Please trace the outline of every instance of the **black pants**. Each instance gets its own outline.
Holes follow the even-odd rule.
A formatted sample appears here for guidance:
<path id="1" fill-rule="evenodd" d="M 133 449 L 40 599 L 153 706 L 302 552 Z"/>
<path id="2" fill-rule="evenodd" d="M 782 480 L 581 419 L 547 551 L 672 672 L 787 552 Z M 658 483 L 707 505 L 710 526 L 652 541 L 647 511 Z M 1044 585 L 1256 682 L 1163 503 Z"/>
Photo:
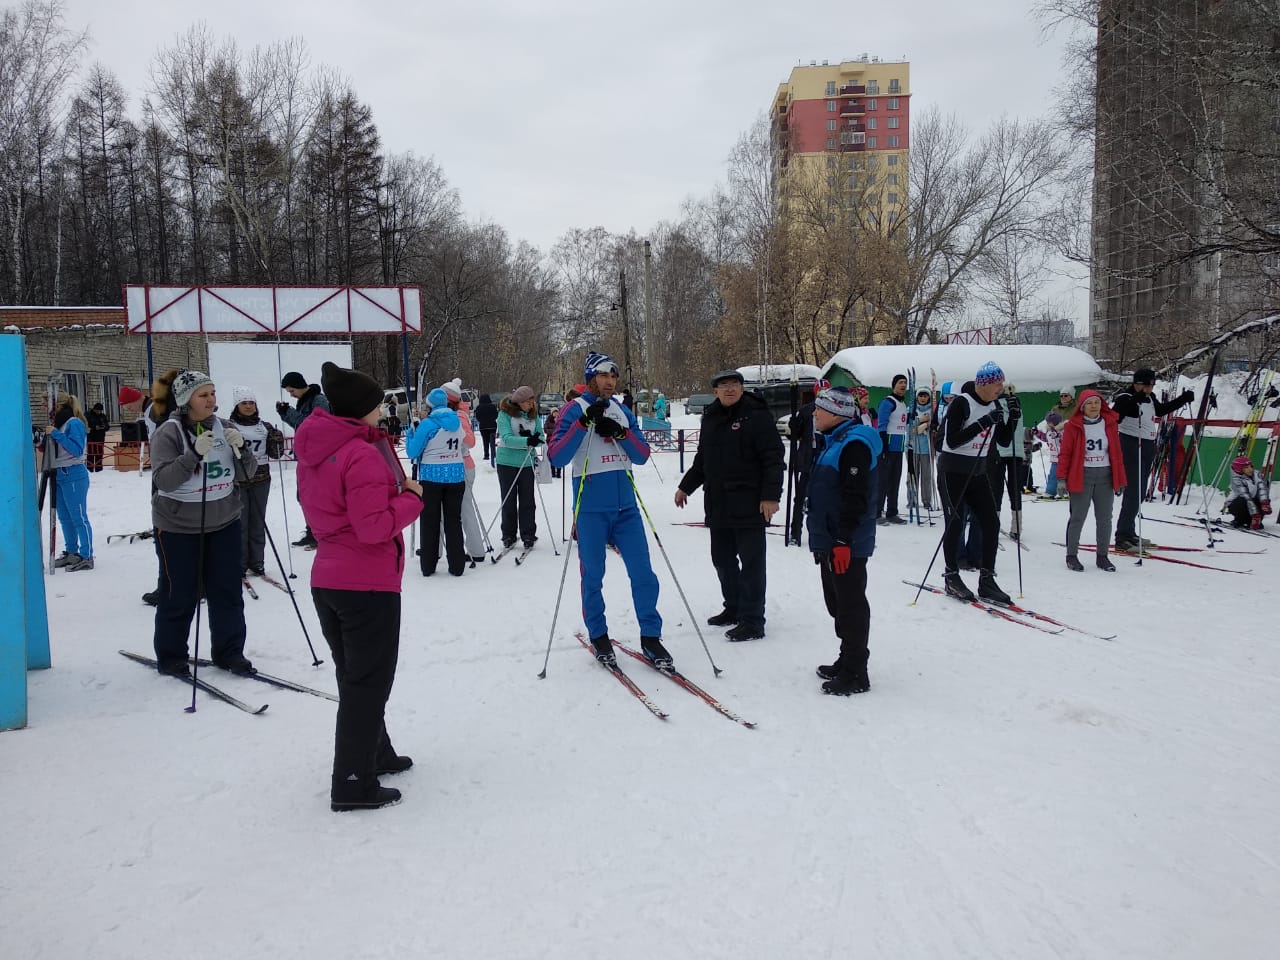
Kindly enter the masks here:
<path id="1" fill-rule="evenodd" d="M 156 609 L 153 643 L 157 659 L 163 667 L 186 663 L 189 654 L 188 635 L 201 593 L 197 575 L 202 535 L 157 531 L 156 536 L 160 565 L 159 601 Z M 243 607 L 240 524 L 239 519 L 218 530 L 203 534 L 203 595 L 207 602 L 211 659 L 220 662 L 237 659 L 244 654 L 246 631 Z"/>
<path id="2" fill-rule="evenodd" d="M 720 583 L 725 610 L 737 615 L 740 625 L 763 628 L 765 623 L 766 564 L 765 543 L 765 528 L 761 525 L 748 527 L 714 527 L 710 529 L 712 561 Z"/>
<path id="3" fill-rule="evenodd" d="M 496 426 L 495 428 L 482 428 L 480 432 L 481 433 L 483 449 L 483 460 L 488 461 L 493 460 L 495 450 Z"/>
<path id="4" fill-rule="evenodd" d="M 877 517 L 881 516 L 896 517 L 898 513 L 898 498 L 903 466 L 903 451 L 890 452 L 886 449 L 882 454 L 877 469 L 882 480 L 879 487 L 880 501 Z"/>
<path id="5" fill-rule="evenodd" d="M 106 433 L 102 431 L 89 431 L 87 435 L 86 462 L 87 469 L 91 472 L 102 472 Z"/>
<path id="6" fill-rule="evenodd" d="M 844 574 L 837 574 L 831 568 L 829 558 L 824 558 L 820 564 L 824 600 L 829 614 L 833 617 L 835 632 L 841 643 L 837 663 L 840 674 L 854 672 L 865 668 L 869 655 L 870 609 L 866 594 L 867 578 L 867 558 L 853 557 Z"/>
<path id="7" fill-rule="evenodd" d="M 1156 441 L 1144 440 L 1125 434 L 1120 434 L 1120 442 L 1126 477 L 1126 482 L 1115 530 L 1116 541 L 1137 539 L 1136 520 L 1156 452 Z"/>
<path id="8" fill-rule="evenodd" d="M 419 521 L 421 546 L 420 563 L 422 573 L 427 576 L 435 572 L 438 560 L 441 523 L 443 520 L 446 559 L 449 572 L 456 576 L 462 575 L 467 559 L 463 541 L 461 513 L 466 486 L 464 482 L 454 483 L 423 482 L 423 508 Z"/>
<path id="9" fill-rule="evenodd" d="M 365 781 L 376 776 L 379 756 L 394 753 L 385 730 L 385 706 L 392 688 L 398 658 L 401 600 L 400 593 L 380 591 L 351 591 L 312 587 L 312 597 L 322 631 L 332 654 L 339 694 L 335 732 L 333 776 L 335 782 L 347 781 L 352 776 Z"/>
<path id="10" fill-rule="evenodd" d="M 241 547 L 242 570 L 264 567 L 266 540 L 266 512 L 270 493 L 271 481 L 269 472 L 264 480 L 254 483 L 246 483 L 236 484 L 241 504 L 241 514 L 240 521 L 242 526 Z"/>
<path id="11" fill-rule="evenodd" d="M 531 466 L 518 467 L 498 465 L 497 470 L 501 497 L 503 497 L 501 525 L 501 536 L 504 544 L 516 540 L 518 528 L 520 538 L 526 543 L 530 543 L 536 535 L 534 472 Z"/>
<path id="12" fill-rule="evenodd" d="M 791 518 L 790 540 L 797 545 L 801 543 L 805 517 L 804 509 L 806 503 L 808 475 L 808 471 L 797 471 L 793 476 L 793 489 L 794 495 Z"/>
<path id="13" fill-rule="evenodd" d="M 997 518 L 1003 505 L 1004 492 L 1007 491 L 1009 495 L 1011 510 L 1018 511 L 1022 509 L 1022 487 L 1023 461 L 1010 457 L 1001 457 L 993 455 L 989 459 L 988 465 L 989 471 L 988 476 L 994 500 Z"/>
<path id="14" fill-rule="evenodd" d="M 945 521 L 943 545 L 945 569 L 948 573 L 958 571 L 959 546 L 963 527 L 960 506 L 967 507 L 982 536 L 982 552 L 981 569 L 993 571 L 998 547 L 999 521 L 991 485 L 984 471 L 972 476 L 963 473 L 942 472 L 937 479 Z"/>
<path id="15" fill-rule="evenodd" d="M 1226 508 L 1233 518 L 1233 523 L 1239 526 L 1250 527 L 1252 519 L 1252 506 L 1250 501 L 1243 497 L 1237 497 L 1226 503 Z"/>

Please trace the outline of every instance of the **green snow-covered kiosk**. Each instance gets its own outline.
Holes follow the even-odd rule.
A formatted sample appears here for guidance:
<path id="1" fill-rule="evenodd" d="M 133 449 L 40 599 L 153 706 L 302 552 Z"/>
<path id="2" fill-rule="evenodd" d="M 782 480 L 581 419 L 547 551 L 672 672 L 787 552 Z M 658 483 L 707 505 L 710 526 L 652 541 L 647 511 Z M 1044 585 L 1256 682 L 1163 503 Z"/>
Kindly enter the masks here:
<path id="1" fill-rule="evenodd" d="M 949 344 L 871 346 L 848 348 L 834 355 L 822 369 L 822 375 L 834 385 L 865 386 L 876 405 L 889 391 L 893 377 L 914 367 L 917 388 L 928 387 L 933 379 L 939 388 L 947 381 L 953 381 L 957 387 L 972 379 L 981 365 L 987 361 L 994 361 L 1004 370 L 1007 382 L 1017 387 L 1027 424 L 1037 423 L 1058 399 L 1059 392 L 1066 386 L 1075 391 L 1105 379 L 1105 375 L 1091 356 L 1080 349 L 1062 346 Z"/>

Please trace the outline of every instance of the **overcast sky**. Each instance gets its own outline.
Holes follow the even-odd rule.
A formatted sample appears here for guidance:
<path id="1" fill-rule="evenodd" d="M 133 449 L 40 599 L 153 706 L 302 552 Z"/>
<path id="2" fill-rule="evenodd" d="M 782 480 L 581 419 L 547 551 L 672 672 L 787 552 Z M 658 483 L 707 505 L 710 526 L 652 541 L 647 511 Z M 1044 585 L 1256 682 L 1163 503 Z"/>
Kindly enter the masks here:
<path id="1" fill-rule="evenodd" d="M 1024 0 L 917 0 L 892 8 L 870 4 L 853 8 L 761 0 L 660 0 L 626 4 L 605 0 L 460 0 L 456 3 L 265 0 L 66 0 L 68 25 L 90 29 L 92 56 L 118 74 L 131 98 L 131 115 L 149 87 L 149 66 L 157 52 L 202 18 L 217 36 L 231 36 L 244 49 L 297 35 L 305 40 L 314 61 L 342 72 L 373 111 L 386 151 L 433 156 L 459 191 L 469 217 L 488 219 L 546 250 L 566 229 L 599 225 L 621 233 L 633 227 L 642 234 L 657 220 L 676 217 L 683 199 L 706 194 L 724 175 L 726 155 L 798 62 L 851 59 L 863 54 L 911 61 L 912 111 L 936 104 L 980 129 L 1002 113 L 1025 118 L 1048 113 L 1061 70 L 1061 36 L 1044 39 Z"/>

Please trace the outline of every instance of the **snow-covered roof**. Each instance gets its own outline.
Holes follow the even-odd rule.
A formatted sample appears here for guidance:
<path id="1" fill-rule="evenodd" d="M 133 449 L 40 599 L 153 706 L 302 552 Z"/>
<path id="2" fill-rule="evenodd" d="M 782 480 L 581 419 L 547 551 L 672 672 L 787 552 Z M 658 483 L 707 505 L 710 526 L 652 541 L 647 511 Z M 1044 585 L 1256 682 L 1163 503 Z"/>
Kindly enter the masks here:
<path id="1" fill-rule="evenodd" d="M 815 365 L 795 363 L 791 364 L 752 365 L 737 368 L 747 382 L 751 383 L 770 382 L 790 382 L 791 380 L 816 379 L 821 376 L 821 368 Z"/>
<path id="2" fill-rule="evenodd" d="M 1105 376 L 1090 354 L 1072 347 L 1036 345 L 923 344 L 856 347 L 839 351 L 822 369 L 823 376 L 835 365 L 851 373 L 862 385 L 889 388 L 894 375 L 907 372 L 914 365 L 917 382 L 927 382 L 932 372 L 939 384 L 948 380 L 962 382 L 972 379 L 983 362 L 994 361 L 1003 369 L 1007 380 L 1021 391 L 1057 391 L 1066 386 L 1076 387 L 1097 382 Z"/>

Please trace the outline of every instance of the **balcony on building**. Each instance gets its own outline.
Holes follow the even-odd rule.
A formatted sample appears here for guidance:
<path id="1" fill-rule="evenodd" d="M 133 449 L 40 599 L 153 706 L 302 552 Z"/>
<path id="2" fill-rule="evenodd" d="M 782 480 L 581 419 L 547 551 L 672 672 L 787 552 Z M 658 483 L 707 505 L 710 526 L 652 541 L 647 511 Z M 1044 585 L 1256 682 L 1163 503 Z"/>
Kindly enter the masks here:
<path id="1" fill-rule="evenodd" d="M 862 101 L 852 101 L 848 101 L 841 109 L 840 114 L 842 117 L 847 116 L 862 116 L 865 112 L 865 107 Z"/>
<path id="2" fill-rule="evenodd" d="M 839 96 L 861 96 L 866 94 L 866 86 L 863 84 L 846 84 L 839 87 Z"/>
<path id="3" fill-rule="evenodd" d="M 866 151 L 866 146 L 865 142 L 861 142 L 857 143 L 842 143 L 838 146 L 841 153 Z"/>
<path id="4" fill-rule="evenodd" d="M 854 120 L 850 120 L 840 128 L 842 132 L 866 132 L 866 127 L 865 123 Z"/>

